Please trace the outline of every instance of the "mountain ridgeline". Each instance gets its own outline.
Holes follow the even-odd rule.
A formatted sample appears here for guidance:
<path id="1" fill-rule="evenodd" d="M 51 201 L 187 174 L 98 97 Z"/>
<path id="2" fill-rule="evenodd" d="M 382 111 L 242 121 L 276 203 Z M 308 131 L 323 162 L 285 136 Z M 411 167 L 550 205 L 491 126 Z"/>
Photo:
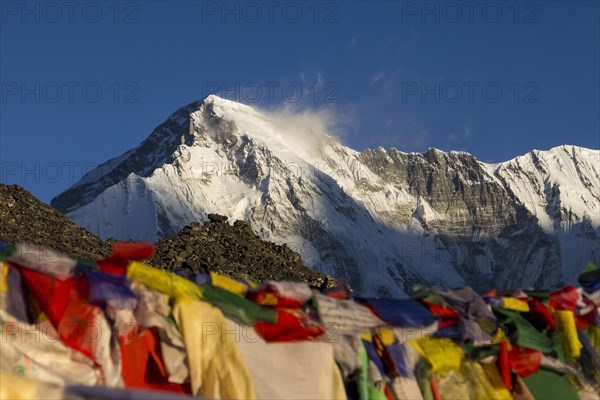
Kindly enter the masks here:
<path id="1" fill-rule="evenodd" d="M 433 148 L 423 153 L 405 153 L 394 149 L 354 150 L 342 145 L 312 118 L 266 112 L 212 95 L 175 111 L 137 147 L 101 165 L 52 201 L 52 205 L 67 214 L 74 222 L 101 237 L 152 241 L 172 237 L 185 225 L 205 221 L 211 212 L 246 222 L 262 239 L 288 246 L 300 254 L 305 264 L 317 271 L 347 282 L 360 295 L 404 296 L 417 284 L 451 287 L 469 285 L 481 291 L 494 287 L 551 288 L 574 282 L 582 266 L 589 261 L 600 262 L 600 151 L 571 146 L 560 146 L 547 151 L 536 150 L 506 162 L 487 165 L 466 152 L 443 152 Z"/>

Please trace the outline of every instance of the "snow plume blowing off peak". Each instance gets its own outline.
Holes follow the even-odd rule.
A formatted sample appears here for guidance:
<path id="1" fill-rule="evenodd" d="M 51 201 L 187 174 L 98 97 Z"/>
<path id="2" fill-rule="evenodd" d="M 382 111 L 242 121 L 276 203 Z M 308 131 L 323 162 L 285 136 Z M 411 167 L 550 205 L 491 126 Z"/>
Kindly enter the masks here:
<path id="1" fill-rule="evenodd" d="M 485 164 L 468 153 L 433 151 L 408 153 L 380 148 L 358 152 L 342 145 L 334 134 L 345 122 L 331 111 L 298 110 L 290 106 L 266 111 L 211 95 L 203 101 L 192 103 L 173 113 L 138 146 L 105 163 L 52 201 L 52 205 L 64 212 L 78 224 L 102 237 L 153 241 L 171 236 L 193 221 L 205 221 L 208 213 L 224 214 L 230 221 L 245 220 L 262 239 L 287 245 L 299 253 L 307 266 L 349 283 L 358 294 L 373 296 L 404 296 L 417 284 L 445 287 L 471 286 L 482 291 L 494 287 L 551 288 L 574 282 L 582 266 L 589 261 L 600 262 L 600 151 L 565 145 L 546 151 L 535 151 L 500 164 Z"/>
<path id="2" fill-rule="evenodd" d="M 265 109 L 254 106 L 253 107 L 222 98 L 215 95 L 210 95 L 204 100 L 204 105 L 212 105 L 216 115 L 233 122 L 240 118 L 240 112 L 269 123 L 273 129 L 271 139 L 287 145 L 293 150 L 302 152 L 313 157 L 318 155 L 323 147 L 334 142 L 340 142 L 340 128 L 342 124 L 342 119 L 332 108 L 314 110 L 291 103 L 269 109 Z"/>

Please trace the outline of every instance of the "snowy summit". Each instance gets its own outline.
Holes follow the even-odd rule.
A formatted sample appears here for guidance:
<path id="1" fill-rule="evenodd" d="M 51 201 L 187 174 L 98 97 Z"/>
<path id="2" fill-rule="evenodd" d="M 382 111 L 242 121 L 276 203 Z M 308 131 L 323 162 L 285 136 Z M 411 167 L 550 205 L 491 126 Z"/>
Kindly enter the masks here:
<path id="1" fill-rule="evenodd" d="M 305 263 L 316 270 L 346 281 L 361 295 L 402 296 L 417 283 L 447 287 L 469 285 L 481 290 L 494 287 L 527 287 L 550 288 L 574 282 L 582 266 L 590 260 L 600 263 L 600 151 L 572 146 L 560 146 L 547 151 L 535 151 L 500 164 L 486 164 L 467 153 L 431 149 L 423 153 L 404 153 L 391 148 L 359 151 L 344 146 L 331 136 L 320 118 L 308 113 L 302 114 L 266 112 L 212 95 L 203 101 L 192 103 L 173 113 L 137 147 L 101 165 L 52 201 L 52 205 L 64 212 L 79 225 L 102 237 L 151 241 L 170 236 L 193 221 L 204 221 L 210 212 L 249 222 L 256 233 L 270 242 L 285 243 L 300 253 Z"/>

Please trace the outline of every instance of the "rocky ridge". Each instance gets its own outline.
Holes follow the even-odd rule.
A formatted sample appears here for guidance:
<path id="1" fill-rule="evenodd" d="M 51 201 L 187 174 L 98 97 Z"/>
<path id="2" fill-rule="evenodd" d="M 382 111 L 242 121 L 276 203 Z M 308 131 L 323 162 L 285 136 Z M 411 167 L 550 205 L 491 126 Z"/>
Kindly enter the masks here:
<path id="1" fill-rule="evenodd" d="M 147 262 L 157 268 L 173 271 L 182 269 L 186 272 L 195 272 L 208 273 L 212 271 L 234 278 L 244 278 L 259 283 L 265 280 L 274 280 L 303 282 L 315 287 L 336 285 L 331 277 L 315 272 L 303 265 L 300 255 L 287 246 L 262 241 L 245 221 L 237 221 L 230 225 L 225 217 L 211 214 L 205 224 L 194 223 L 182 229 L 175 237 L 158 242 L 154 257 Z M 20 186 L 0 184 L 0 240 L 9 243 L 31 243 L 51 248 L 60 252 L 87 260 L 95 261 L 109 256 L 111 245 L 114 239 L 104 241 L 84 229 L 78 227 L 64 215 L 40 201 Z"/>

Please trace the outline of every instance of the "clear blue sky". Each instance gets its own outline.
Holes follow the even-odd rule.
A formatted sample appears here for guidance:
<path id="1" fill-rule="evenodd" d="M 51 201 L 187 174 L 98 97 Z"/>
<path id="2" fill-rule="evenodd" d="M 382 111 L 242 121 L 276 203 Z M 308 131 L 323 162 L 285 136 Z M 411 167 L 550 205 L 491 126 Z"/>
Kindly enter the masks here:
<path id="1" fill-rule="evenodd" d="M 484 161 L 502 161 L 536 148 L 543 149 L 566 143 L 598 149 L 600 145 L 599 108 L 599 80 L 600 14 L 598 1 L 490 2 L 366 2 L 227 2 L 100 1 L 85 3 L 1 1 L 0 62 L 2 88 L 0 134 L 1 181 L 20 184 L 46 202 L 76 181 L 84 171 L 138 144 L 173 111 L 212 92 L 226 90 L 225 96 L 266 107 L 277 107 L 288 101 L 300 107 L 333 109 L 341 119 L 344 143 L 358 150 L 370 147 L 394 147 L 406 151 L 423 151 L 429 147 L 469 151 Z"/>

